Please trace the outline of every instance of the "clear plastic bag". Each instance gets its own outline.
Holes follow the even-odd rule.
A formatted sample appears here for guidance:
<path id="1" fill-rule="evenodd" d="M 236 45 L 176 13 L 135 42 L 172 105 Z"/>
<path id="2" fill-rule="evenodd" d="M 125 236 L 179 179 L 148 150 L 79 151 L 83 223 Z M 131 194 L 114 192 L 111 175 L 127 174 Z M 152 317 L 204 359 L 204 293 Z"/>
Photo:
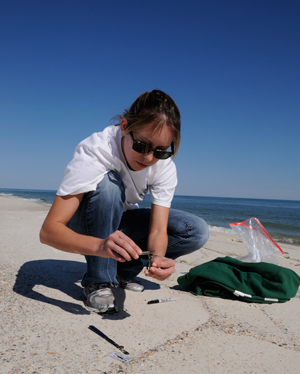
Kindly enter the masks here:
<path id="1" fill-rule="evenodd" d="M 248 254 L 244 256 L 237 257 L 238 260 L 245 262 L 265 262 L 272 263 L 278 265 L 278 260 L 275 256 L 278 251 L 284 254 L 284 251 L 280 247 L 271 237 L 261 223 L 257 218 L 252 217 L 242 222 L 236 223 L 230 223 L 229 225 L 234 231 L 244 242 L 248 250 Z"/>

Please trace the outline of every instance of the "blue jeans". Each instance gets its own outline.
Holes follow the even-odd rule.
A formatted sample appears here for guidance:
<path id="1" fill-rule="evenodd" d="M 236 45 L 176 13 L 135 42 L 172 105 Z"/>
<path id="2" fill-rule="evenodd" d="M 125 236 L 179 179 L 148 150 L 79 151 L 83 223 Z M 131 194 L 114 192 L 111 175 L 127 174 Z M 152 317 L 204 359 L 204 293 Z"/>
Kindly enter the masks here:
<path id="1" fill-rule="evenodd" d="M 125 190 L 121 179 L 117 172 L 110 171 L 98 185 L 96 190 L 85 194 L 78 209 L 68 224 L 68 227 L 80 234 L 102 238 L 106 238 L 118 229 L 128 236 L 143 250 L 147 250 L 147 242 L 149 229 L 150 209 L 142 209 L 129 210 L 123 213 L 123 203 L 125 199 Z M 205 221 L 201 218 L 185 212 L 173 209 L 170 209 L 167 232 L 168 234 L 168 243 L 166 257 L 174 259 L 180 256 L 194 252 L 203 246 L 208 239 L 209 235 L 208 227 Z M 140 272 L 147 262 L 146 258 L 141 257 L 137 260 L 127 261 L 123 263 L 117 261 L 111 258 L 104 258 L 96 256 L 85 256 L 87 263 L 87 270 L 82 281 L 82 286 L 84 287 L 92 283 L 101 283 L 110 282 L 116 285 L 118 284 L 116 277 L 117 272 L 124 279 L 129 280 L 134 279 Z"/>

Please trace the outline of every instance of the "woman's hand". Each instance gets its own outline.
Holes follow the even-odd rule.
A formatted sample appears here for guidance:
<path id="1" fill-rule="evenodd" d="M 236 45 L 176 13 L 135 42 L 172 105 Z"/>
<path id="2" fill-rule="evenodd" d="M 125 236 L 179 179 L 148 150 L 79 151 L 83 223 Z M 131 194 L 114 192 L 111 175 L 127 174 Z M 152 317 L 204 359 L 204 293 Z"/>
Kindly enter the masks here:
<path id="1" fill-rule="evenodd" d="M 168 278 L 176 271 L 175 268 L 175 261 L 171 259 L 164 257 L 155 255 L 153 261 L 151 268 L 145 270 L 145 275 L 148 276 L 152 277 L 158 280 L 162 281 Z"/>
<path id="2" fill-rule="evenodd" d="M 110 235 L 105 239 L 103 239 L 99 247 L 99 256 L 106 258 L 112 258 L 120 262 L 130 261 L 133 258 L 138 259 L 142 251 L 130 238 L 120 231 L 116 231 Z"/>
<path id="3" fill-rule="evenodd" d="M 98 256 L 106 258 L 112 258 L 121 262 L 130 261 L 132 258 L 137 259 L 142 251 L 130 238 L 120 231 L 116 231 L 110 235 L 105 239 L 96 238 L 96 237 L 79 234 L 68 228 L 67 224 L 73 216 L 78 208 L 82 200 L 84 194 L 77 194 L 79 195 L 56 196 L 52 206 L 45 220 L 40 232 L 40 238 L 41 242 L 63 251 L 80 254 L 94 256 Z"/>

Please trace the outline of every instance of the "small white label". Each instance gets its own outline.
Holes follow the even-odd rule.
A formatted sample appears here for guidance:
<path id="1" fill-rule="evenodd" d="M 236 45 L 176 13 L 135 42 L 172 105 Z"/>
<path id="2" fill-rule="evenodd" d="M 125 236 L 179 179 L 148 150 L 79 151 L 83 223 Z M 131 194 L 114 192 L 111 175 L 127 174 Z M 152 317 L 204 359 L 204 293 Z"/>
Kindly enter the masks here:
<path id="1" fill-rule="evenodd" d="M 236 290 L 234 291 L 234 295 L 235 295 L 239 297 L 245 297 L 252 298 L 252 295 L 243 293 L 243 292 Z"/>
<path id="2" fill-rule="evenodd" d="M 265 302 L 266 301 L 278 302 L 278 299 L 274 298 L 264 298 Z"/>
<path id="3" fill-rule="evenodd" d="M 108 355 L 114 358 L 123 362 L 128 362 L 132 360 L 132 358 L 126 357 L 119 354 L 119 353 L 114 352 Z"/>

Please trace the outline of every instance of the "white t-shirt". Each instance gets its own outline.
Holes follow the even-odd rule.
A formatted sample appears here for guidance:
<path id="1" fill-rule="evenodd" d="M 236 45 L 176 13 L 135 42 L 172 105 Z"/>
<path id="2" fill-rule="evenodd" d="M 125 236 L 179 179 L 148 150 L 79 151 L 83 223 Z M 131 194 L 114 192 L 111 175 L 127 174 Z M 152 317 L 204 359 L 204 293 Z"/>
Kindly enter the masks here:
<path id="1" fill-rule="evenodd" d="M 106 128 L 101 132 L 95 133 L 81 142 L 76 148 L 72 159 L 65 169 L 65 175 L 57 192 L 58 196 L 73 195 L 96 190 L 97 186 L 101 181 L 106 173 L 110 171 L 117 171 L 123 182 L 125 189 L 125 195 L 124 210 L 133 209 L 138 208 L 138 203 L 144 199 L 148 189 L 151 197 L 151 203 L 170 208 L 177 181 L 176 167 L 171 158 L 164 160 L 158 160 L 154 165 L 140 171 L 134 171 L 130 170 L 124 157 L 121 145 L 122 132 L 119 125 L 113 125 Z"/>

